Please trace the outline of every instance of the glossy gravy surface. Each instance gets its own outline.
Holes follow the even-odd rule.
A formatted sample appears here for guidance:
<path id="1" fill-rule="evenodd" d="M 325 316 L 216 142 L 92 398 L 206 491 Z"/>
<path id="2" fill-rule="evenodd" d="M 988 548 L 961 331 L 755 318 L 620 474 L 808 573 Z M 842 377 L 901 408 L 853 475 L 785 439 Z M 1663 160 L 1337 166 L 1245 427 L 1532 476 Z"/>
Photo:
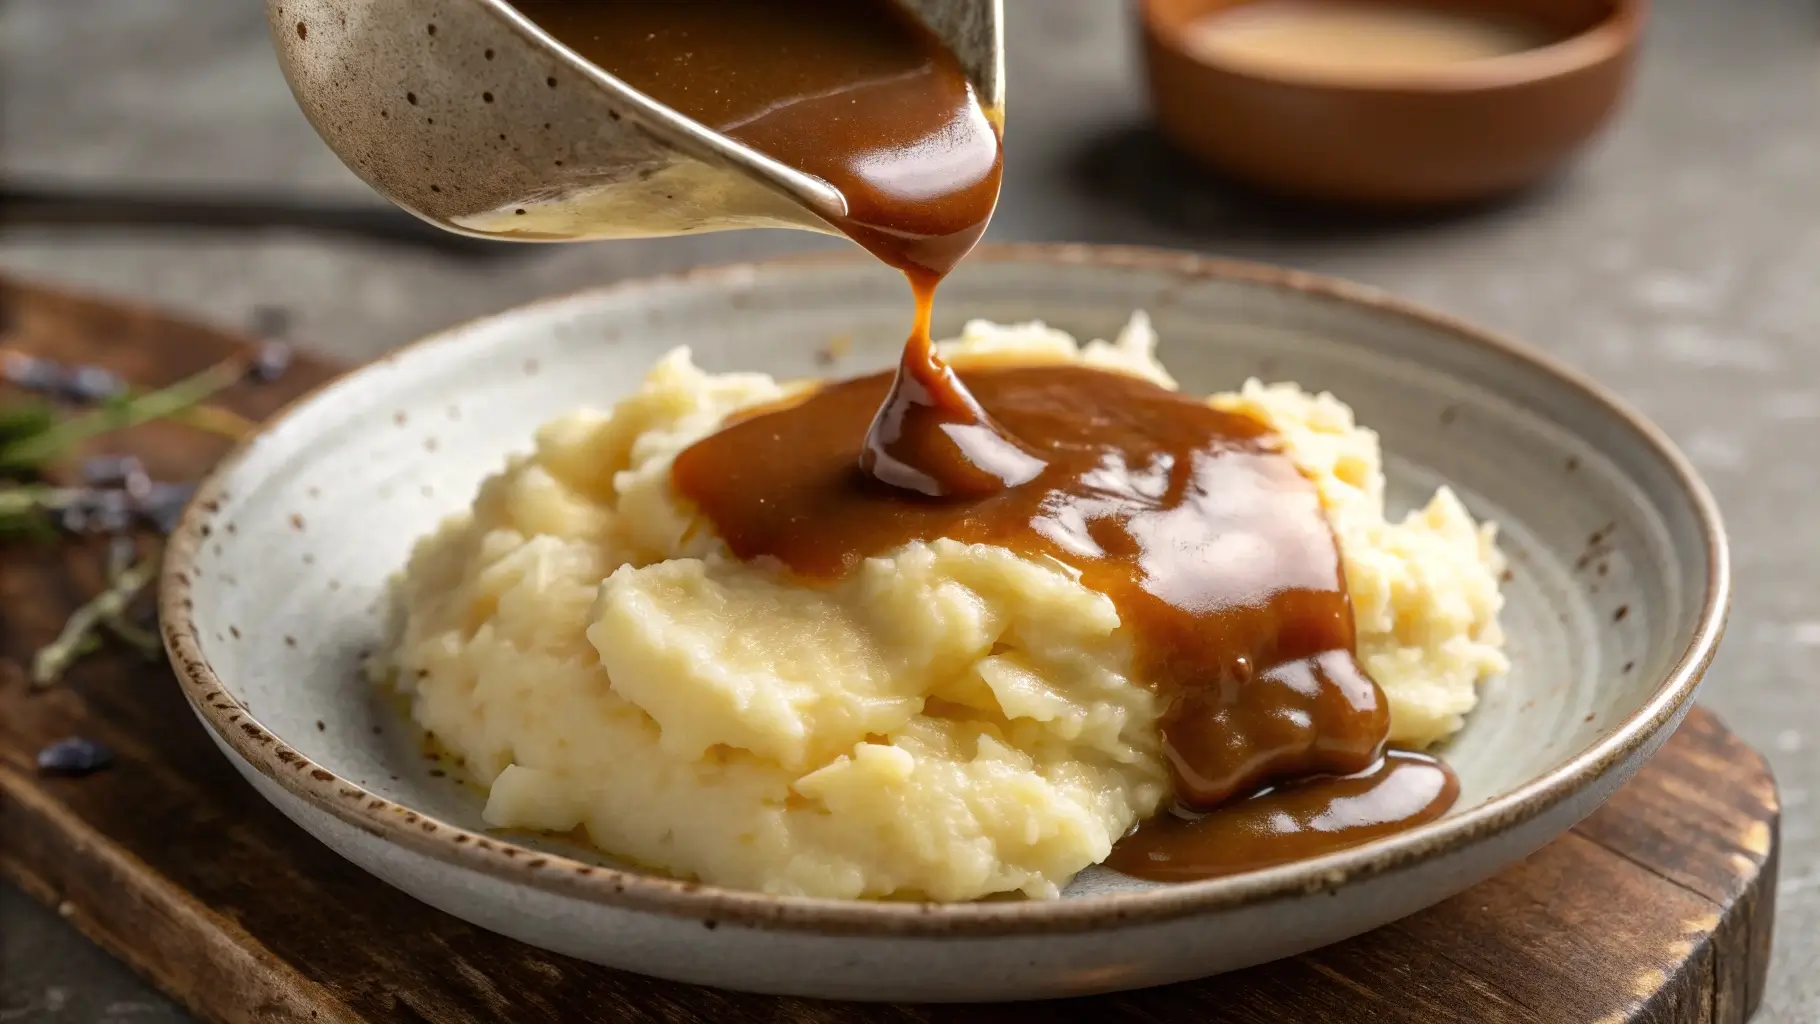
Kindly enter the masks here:
<path id="1" fill-rule="evenodd" d="M 847 217 L 835 225 L 886 263 L 931 282 L 946 274 L 976 243 L 997 203 L 1002 163 L 998 132 L 953 55 L 908 12 L 887 0 L 517 0 L 514 6 L 578 55 L 661 103 L 836 188 L 848 203 Z"/>
<path id="2" fill-rule="evenodd" d="M 1124 873 L 1157 881 L 1186 881 L 1253 871 L 1356 846 L 1440 817 L 1458 797 L 1458 781 L 1444 763 L 1424 754 L 1392 750 L 1364 771 L 1343 777 L 1293 782 L 1221 807 L 1206 815 L 1166 811 L 1142 823 L 1116 846 L 1106 865 Z"/>
<path id="3" fill-rule="evenodd" d="M 1181 802 L 1207 808 L 1285 778 L 1359 772 L 1378 758 L 1388 731 L 1388 706 L 1353 658 L 1354 625 L 1337 546 L 1314 489 L 1259 423 L 1133 377 L 1072 365 L 966 368 L 959 376 L 999 428 L 1020 441 L 1019 483 L 929 499 L 883 483 L 862 469 L 866 425 L 893 383 L 888 373 L 824 386 L 799 403 L 734 422 L 680 454 L 673 478 L 741 559 L 772 561 L 811 579 L 839 577 L 867 558 L 916 540 L 953 538 L 1056 559 L 1080 570 L 1083 584 L 1110 597 L 1137 641 L 1138 675 L 1164 696 L 1163 734 Z M 939 465 L 928 451 L 922 467 L 946 478 L 971 478 L 979 464 Z"/>
<path id="4" fill-rule="evenodd" d="M 1217 810 L 1193 824 L 1145 826 L 1118 847 L 1122 869 L 1155 877 L 1154 859 L 1131 853 L 1167 844 L 1174 878 L 1227 871 L 1227 861 L 1182 852 L 1197 843 L 1224 850 L 1235 834 L 1250 835 L 1248 862 L 1299 857 L 1360 833 L 1323 830 L 1319 802 L 1341 809 L 1386 786 L 1383 808 L 1406 808 L 1403 762 L 1380 762 L 1389 721 L 1385 698 L 1354 659 L 1354 624 L 1336 543 L 1314 490 L 1261 424 L 1134 378 L 1071 365 L 948 367 L 931 345 L 928 322 L 935 288 L 982 234 L 997 199 L 1002 166 L 998 133 L 951 53 L 891 0 L 522 0 L 516 6 L 573 50 L 652 97 L 840 190 L 849 212 L 836 226 L 910 279 L 916 316 L 897 371 L 824 385 L 790 405 L 749 413 L 680 454 L 672 472 L 678 492 L 694 502 L 738 557 L 818 581 L 839 578 L 865 559 L 919 539 L 988 543 L 1075 566 L 1084 584 L 1112 598 L 1136 645 L 1138 675 L 1163 698 L 1162 734 L 1181 806 Z M 1302 826 L 1270 833 L 1210 825 L 1287 798 L 1287 787 L 1244 801 L 1261 789 L 1294 783 Z M 1379 833 L 1424 819 L 1434 800 L 1405 817 L 1380 813 Z"/>
<path id="5" fill-rule="evenodd" d="M 1017 444 L 994 427 L 934 350 L 928 333 L 935 287 L 978 242 L 995 208 L 1003 172 L 999 132 L 952 53 L 896 0 L 516 0 L 518 10 L 587 60 L 661 103 L 836 188 L 848 210 L 834 225 L 877 257 L 907 274 L 915 300 L 915 317 L 889 401 L 879 407 L 864 454 L 866 470 L 893 485 L 926 494 L 971 493 L 998 485 L 1005 465 L 1016 465 Z"/>

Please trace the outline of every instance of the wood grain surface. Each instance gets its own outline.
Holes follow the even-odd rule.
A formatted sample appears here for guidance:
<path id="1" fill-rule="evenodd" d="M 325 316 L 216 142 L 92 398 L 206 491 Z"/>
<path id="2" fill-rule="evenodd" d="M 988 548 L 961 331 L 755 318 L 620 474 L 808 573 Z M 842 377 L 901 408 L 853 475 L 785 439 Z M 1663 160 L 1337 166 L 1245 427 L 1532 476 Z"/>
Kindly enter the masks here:
<path id="1" fill-rule="evenodd" d="M 1772 930 L 1779 807 L 1764 759 L 1698 708 L 1658 756 L 1596 814 L 1518 867 L 1430 910 L 1337 946 L 1216 979 L 1133 993 L 1031 1006 L 878 1006 L 747 996 L 646 979 L 548 954 L 474 928 L 392 890 L 320 846 L 258 797 L 214 748 L 164 668 L 123 652 L 88 658 L 54 691 L 29 693 L 24 665 L 103 576 L 98 546 L 8 544 L 0 549 L 0 871 L 210 1022 L 448 1022 L 545 1021 L 854 1024 L 1023 1020 L 1133 1022 L 1473 1022 L 1723 1024 L 1746 1021 L 1761 999 Z M 0 346 L 109 366 L 141 386 L 164 384 L 234 351 L 236 337 L 155 314 L 0 281 Z M 191 478 L 222 453 L 221 441 L 165 424 L 108 441 L 107 450 L 138 453 L 158 475 Z M 40 777 L 33 765 L 38 748 L 72 734 L 106 743 L 119 757 L 113 769 L 82 779 Z M 265 416 L 333 371 L 305 358 L 279 384 L 237 387 L 223 402 L 250 416 Z"/>

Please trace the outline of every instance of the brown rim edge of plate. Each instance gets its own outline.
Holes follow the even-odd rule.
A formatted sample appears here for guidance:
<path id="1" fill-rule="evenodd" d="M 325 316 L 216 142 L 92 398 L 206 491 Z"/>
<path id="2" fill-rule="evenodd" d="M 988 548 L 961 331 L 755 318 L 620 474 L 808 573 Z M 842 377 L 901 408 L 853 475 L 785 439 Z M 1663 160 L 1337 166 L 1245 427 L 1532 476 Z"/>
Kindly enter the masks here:
<path id="1" fill-rule="evenodd" d="M 167 545 L 160 582 L 159 608 L 166 646 L 186 696 L 218 737 L 267 778 L 348 825 L 433 859 L 568 898 L 704 922 L 830 935 L 943 936 L 1045 935 L 1157 922 L 1324 891 L 1403 869 L 1522 824 L 1574 795 L 1681 719 L 1724 631 L 1731 590 L 1728 545 L 1717 504 L 1695 470 L 1660 429 L 1581 372 L 1513 340 L 1361 285 L 1300 271 L 1157 249 L 1069 244 L 1010 244 L 982 246 L 969 261 L 1080 264 L 1171 272 L 1188 279 L 1241 281 L 1357 305 L 1421 324 L 1541 370 L 1614 415 L 1670 469 L 1696 518 L 1704 543 L 1708 581 L 1691 640 L 1645 705 L 1607 735 L 1547 773 L 1468 811 L 1363 846 L 1255 873 L 1139 891 L 1061 900 L 953 903 L 874 901 L 768 895 L 594 865 L 538 851 L 428 817 L 338 776 L 280 741 L 223 687 L 204 655 L 189 606 L 190 568 L 201 547 L 204 529 L 220 509 L 226 479 L 261 438 L 284 423 L 302 406 L 368 368 L 358 368 L 297 398 L 221 460 L 201 482 Z M 731 264 L 621 282 L 549 298 L 452 326 L 395 350 L 381 364 L 499 317 L 518 316 L 538 306 L 665 286 L 747 280 L 764 271 L 850 265 L 867 261 L 865 254 L 837 252 Z"/>

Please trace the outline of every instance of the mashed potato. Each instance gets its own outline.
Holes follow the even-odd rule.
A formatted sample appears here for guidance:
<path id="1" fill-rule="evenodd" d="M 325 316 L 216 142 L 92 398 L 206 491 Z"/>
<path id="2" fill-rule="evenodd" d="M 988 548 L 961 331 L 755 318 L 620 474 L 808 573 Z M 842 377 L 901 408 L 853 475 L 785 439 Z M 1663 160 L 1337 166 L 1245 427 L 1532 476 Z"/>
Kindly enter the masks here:
<path id="1" fill-rule="evenodd" d="M 995 546 L 914 542 L 826 587 L 809 587 L 735 560 L 669 485 L 671 459 L 738 409 L 779 399 L 789 390 L 761 374 L 704 374 L 679 350 L 657 363 L 638 392 L 607 411 L 570 413 L 539 430 L 534 451 L 484 483 L 473 506 L 420 543 L 396 584 L 394 641 L 377 666 L 410 696 L 414 715 L 490 789 L 485 818 L 496 826 L 561 831 L 581 827 L 596 845 L 632 862 L 723 885 L 783 894 L 964 900 L 1007 891 L 1049 898 L 1170 796 L 1151 691 L 1130 675 L 1134 652 L 1112 603 L 1056 564 L 1032 562 Z M 1497 619 L 1501 565 L 1492 525 L 1477 526 L 1447 490 L 1399 524 L 1385 521 L 1378 440 L 1335 398 L 1254 382 L 1211 401 L 1270 422 L 1317 487 L 1339 537 L 1360 631 L 1360 655 L 1391 701 L 1394 741 L 1422 747 L 1457 730 L 1482 678 L 1505 668 Z M 1082 361 L 1171 385 L 1141 314 L 1115 342 L 1084 345 L 1041 325 L 970 324 L 945 353 Z"/>

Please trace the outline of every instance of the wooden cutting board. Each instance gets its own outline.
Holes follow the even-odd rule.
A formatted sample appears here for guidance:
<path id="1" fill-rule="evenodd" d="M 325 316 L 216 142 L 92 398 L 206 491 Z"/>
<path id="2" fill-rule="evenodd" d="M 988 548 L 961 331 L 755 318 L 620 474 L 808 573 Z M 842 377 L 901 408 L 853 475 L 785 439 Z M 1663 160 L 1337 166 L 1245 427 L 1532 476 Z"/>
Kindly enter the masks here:
<path id="1" fill-rule="evenodd" d="M 328 851 L 263 802 L 214 749 L 165 668 L 122 653 L 89 658 L 54 692 L 29 694 L 23 666 L 101 579 L 100 553 L 91 546 L 0 546 L 0 870 L 207 1021 L 424 1022 L 561 1021 L 812 1024 L 1020 1021 L 1033 1012 L 1050 1021 L 1471 1022 L 1722 1024 L 1746 1021 L 1761 999 L 1772 933 L 1779 816 L 1776 788 L 1763 758 L 1698 708 L 1658 756 L 1600 810 L 1522 865 L 1430 910 L 1342 944 L 1240 973 L 1161 989 L 1031 1006 L 920 1007 L 830 1003 L 741 995 L 651 980 L 555 956 L 479 930 L 390 889 Z M 160 385 L 211 363 L 244 342 L 227 334 L 155 314 L 0 281 L 0 345 L 113 368 L 140 385 Z M 110 450 L 136 452 L 160 475 L 196 476 L 221 454 L 221 443 L 183 428 L 157 425 L 110 444 Z M 113 769 L 80 780 L 39 776 L 34 752 L 70 734 L 101 741 L 119 755 Z M 256 418 L 332 374 L 324 363 L 303 358 L 279 384 L 239 388 L 223 402 Z"/>

